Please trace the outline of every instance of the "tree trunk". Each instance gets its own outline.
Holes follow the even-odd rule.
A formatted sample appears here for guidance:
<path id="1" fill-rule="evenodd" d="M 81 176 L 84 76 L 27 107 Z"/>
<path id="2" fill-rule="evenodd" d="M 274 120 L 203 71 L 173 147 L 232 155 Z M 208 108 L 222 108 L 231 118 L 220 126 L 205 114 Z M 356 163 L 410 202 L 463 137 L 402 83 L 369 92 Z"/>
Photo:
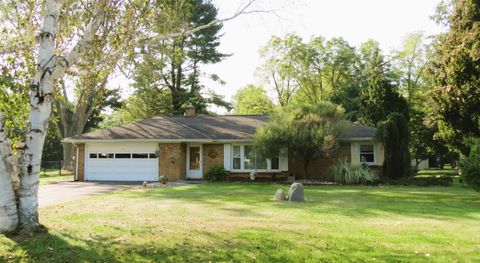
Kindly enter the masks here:
<path id="1" fill-rule="evenodd" d="M 74 166 L 73 156 L 74 152 L 73 151 L 73 145 L 70 143 L 63 143 L 63 165 L 62 169 L 69 171 L 74 171 L 75 165 Z"/>
<path id="2" fill-rule="evenodd" d="M 11 146 L 6 133 L 4 129 L 3 122 L 1 114 L 0 115 L 0 194 L 0 232 L 12 231 L 18 227 L 18 221 L 19 223 L 14 183 L 11 178 L 19 175 L 12 175 L 12 171 L 8 168 L 16 168 L 11 166 L 10 167 L 9 158 L 14 158 L 11 154 Z"/>
<path id="3" fill-rule="evenodd" d="M 38 189 L 42 152 L 49 119 L 51 112 L 51 106 L 53 99 L 53 88 L 54 78 L 52 75 L 55 65 L 54 53 L 56 32 L 61 3 L 63 1 L 57 0 L 48 0 L 45 4 L 45 14 L 42 28 L 39 37 L 39 47 L 37 59 L 37 67 L 34 78 L 31 84 L 29 125 L 25 143 L 26 147 L 23 155 L 22 166 L 22 175 L 20 184 L 19 199 L 19 217 L 21 226 L 25 229 L 30 229 L 38 227 Z"/>

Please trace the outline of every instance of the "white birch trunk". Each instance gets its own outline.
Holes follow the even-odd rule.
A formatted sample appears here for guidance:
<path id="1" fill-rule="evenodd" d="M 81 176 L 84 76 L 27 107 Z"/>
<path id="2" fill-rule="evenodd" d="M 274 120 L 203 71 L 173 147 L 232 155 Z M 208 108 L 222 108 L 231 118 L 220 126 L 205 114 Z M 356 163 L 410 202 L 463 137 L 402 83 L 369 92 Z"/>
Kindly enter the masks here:
<path id="1" fill-rule="evenodd" d="M 10 231 L 16 229 L 19 221 L 17 211 L 17 205 L 14 186 L 15 184 L 11 178 L 18 178 L 18 172 L 14 164 L 14 157 L 11 153 L 11 145 L 3 125 L 2 116 L 0 112 L 0 194 L 0 232 Z"/>
<path id="2" fill-rule="evenodd" d="M 22 228 L 27 229 L 35 228 L 39 225 L 38 216 L 38 196 L 39 178 L 42 152 L 53 100 L 53 94 L 54 84 L 56 80 L 63 76 L 68 67 L 76 63 L 79 57 L 93 39 L 100 26 L 103 16 L 101 11 L 93 18 L 79 41 L 65 57 L 54 57 L 55 43 L 55 35 L 57 30 L 58 18 L 63 0 L 47 0 L 45 6 L 45 13 L 43 26 L 40 34 L 38 38 L 39 44 L 36 73 L 31 85 L 30 104 L 29 128 L 25 143 L 26 145 L 22 160 L 22 174 L 19 193 L 19 206 L 18 211 L 20 223 Z"/>
<path id="3" fill-rule="evenodd" d="M 51 104 L 53 100 L 53 89 L 54 79 L 52 75 L 55 64 L 54 49 L 55 51 L 55 38 L 60 8 L 62 0 L 47 0 L 45 6 L 45 14 L 42 28 L 38 38 L 39 44 L 39 49 L 37 59 L 37 66 L 34 79 L 31 84 L 29 125 L 25 143 L 26 147 L 22 159 L 22 174 L 19 195 L 19 215 L 20 223 L 24 229 L 29 229 L 34 228 L 38 226 L 38 188 L 42 151 L 46 133 L 48 122 L 51 112 Z"/>

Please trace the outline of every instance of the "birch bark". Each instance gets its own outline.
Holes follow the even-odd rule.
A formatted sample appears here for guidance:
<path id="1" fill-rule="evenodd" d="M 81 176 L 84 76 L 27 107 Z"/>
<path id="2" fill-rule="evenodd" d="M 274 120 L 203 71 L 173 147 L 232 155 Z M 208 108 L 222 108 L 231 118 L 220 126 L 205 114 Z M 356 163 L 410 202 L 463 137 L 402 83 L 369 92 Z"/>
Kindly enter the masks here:
<path id="1" fill-rule="evenodd" d="M 13 174 L 16 172 L 14 164 L 14 157 L 11 153 L 11 145 L 3 125 L 2 116 L 0 112 L 0 194 L 0 218 L 0 232 L 11 231 L 17 228 L 19 219 L 18 219 L 16 198 L 14 188 L 16 184 L 13 180 L 18 179 L 18 174 Z"/>

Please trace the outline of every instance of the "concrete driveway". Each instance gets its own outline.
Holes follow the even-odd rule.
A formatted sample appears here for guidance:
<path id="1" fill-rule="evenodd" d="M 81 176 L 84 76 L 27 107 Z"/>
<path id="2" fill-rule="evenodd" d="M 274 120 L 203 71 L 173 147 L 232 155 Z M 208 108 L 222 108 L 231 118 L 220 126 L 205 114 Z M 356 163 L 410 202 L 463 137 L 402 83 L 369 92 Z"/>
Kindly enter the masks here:
<path id="1" fill-rule="evenodd" d="M 58 182 L 57 184 L 43 185 L 39 185 L 39 206 L 42 207 L 63 203 L 103 193 L 126 189 L 141 185 L 141 182 Z"/>

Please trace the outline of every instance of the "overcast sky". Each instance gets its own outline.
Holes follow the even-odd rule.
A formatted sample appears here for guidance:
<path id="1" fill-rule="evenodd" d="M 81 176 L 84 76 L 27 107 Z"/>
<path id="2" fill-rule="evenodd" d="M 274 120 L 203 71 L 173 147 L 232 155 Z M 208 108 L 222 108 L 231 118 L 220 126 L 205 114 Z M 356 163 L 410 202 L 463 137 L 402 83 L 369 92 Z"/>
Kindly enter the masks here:
<path id="1" fill-rule="evenodd" d="M 441 30 L 430 18 L 440 0 L 292 0 L 257 0 L 261 4 L 260 9 L 281 9 L 275 14 L 252 14 L 243 16 L 224 24 L 222 41 L 220 48 L 220 52 L 234 54 L 218 64 L 206 66 L 205 71 L 218 74 L 228 84 L 224 86 L 208 83 L 208 87 L 230 99 L 236 90 L 250 83 L 255 84 L 263 84 L 255 73 L 257 67 L 261 64 L 258 51 L 274 35 L 282 36 L 293 31 L 307 40 L 313 36 L 323 36 L 327 38 L 342 37 L 352 45 L 356 46 L 370 39 L 378 40 L 385 52 L 399 47 L 407 33 L 418 31 L 423 31 L 428 35 L 437 33 Z M 219 9 L 219 17 L 226 17 L 232 14 L 245 1 L 239 0 L 212 0 Z"/>
<path id="2" fill-rule="evenodd" d="M 208 73 L 215 73 L 227 83 L 223 86 L 212 82 L 205 82 L 207 89 L 212 89 L 225 96 L 228 101 L 238 89 L 248 84 L 262 84 L 261 80 L 256 76 L 255 71 L 261 63 L 258 52 L 261 47 L 265 45 L 272 35 L 282 36 L 288 33 L 295 32 L 306 40 L 313 36 L 323 36 L 327 38 L 342 37 L 352 45 L 356 46 L 370 39 L 378 40 L 384 51 L 388 52 L 400 46 L 405 35 L 410 32 L 421 31 L 428 35 L 439 33 L 440 29 L 430 18 L 440 0 L 294 0 L 257 0 L 258 5 L 254 8 L 263 10 L 272 9 L 280 9 L 273 14 L 252 14 L 241 16 L 224 24 L 221 42 L 220 51 L 233 55 L 214 65 L 208 65 L 202 69 Z M 248 0 L 212 0 L 219 9 L 219 17 L 229 17 Z M 121 85 L 128 86 L 127 82 L 123 81 Z M 219 109 L 212 109 L 220 113 L 224 112 Z"/>

